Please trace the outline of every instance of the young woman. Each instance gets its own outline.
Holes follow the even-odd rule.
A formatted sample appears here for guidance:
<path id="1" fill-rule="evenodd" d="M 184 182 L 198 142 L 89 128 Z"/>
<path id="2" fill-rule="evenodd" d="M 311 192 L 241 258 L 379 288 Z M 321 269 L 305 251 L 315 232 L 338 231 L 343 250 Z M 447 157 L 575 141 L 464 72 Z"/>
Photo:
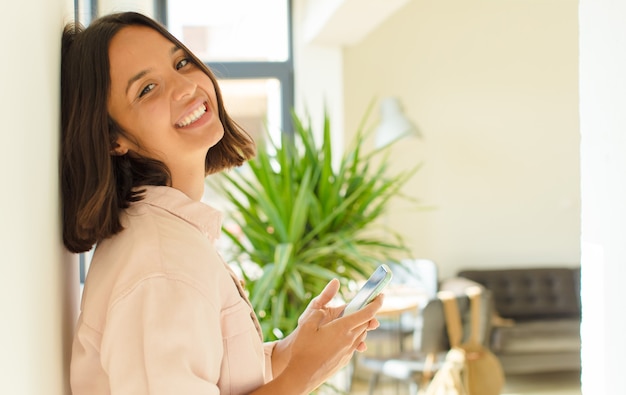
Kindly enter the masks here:
<path id="1" fill-rule="evenodd" d="M 254 155 L 254 142 L 227 116 L 216 80 L 209 69 L 159 24 L 138 13 L 120 13 L 97 19 L 87 29 L 69 24 L 63 33 L 62 74 L 62 141 L 61 164 L 64 245 L 73 252 L 84 252 L 97 245 L 86 281 L 72 352 L 71 381 L 73 395 L 128 394 L 308 394 L 348 362 L 354 351 L 364 351 L 366 332 L 379 326 L 374 316 L 383 302 L 380 297 L 358 313 L 339 318 L 342 308 L 326 306 L 338 291 L 339 281 L 333 280 L 300 317 L 298 329 L 281 341 L 263 345 L 258 321 L 237 278 L 213 247 L 221 226 L 221 213 L 200 202 L 206 175 L 242 164 Z"/>

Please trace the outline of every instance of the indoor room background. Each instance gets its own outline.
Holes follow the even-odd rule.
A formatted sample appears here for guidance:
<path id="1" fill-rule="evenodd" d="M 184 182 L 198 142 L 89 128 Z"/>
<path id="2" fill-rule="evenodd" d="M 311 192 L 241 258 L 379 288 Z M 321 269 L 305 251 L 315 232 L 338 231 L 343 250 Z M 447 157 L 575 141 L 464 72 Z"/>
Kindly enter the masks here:
<path id="1" fill-rule="evenodd" d="M 433 259 L 444 277 L 464 268 L 583 263 L 583 393 L 603 394 L 618 393 L 621 388 L 619 351 L 626 351 L 626 323 L 611 312 L 620 311 L 621 303 L 617 293 L 625 276 L 626 192 L 622 176 L 626 170 L 624 128 L 626 49 L 626 6 L 607 0 L 405 0 L 388 1 L 385 19 L 362 13 L 368 4 L 384 2 L 345 0 L 293 0 L 296 109 L 307 109 L 316 120 L 327 107 L 340 144 L 352 135 L 372 98 L 399 97 L 408 116 L 418 125 L 422 138 L 409 138 L 392 148 L 398 170 L 419 161 L 425 164 L 404 191 L 433 209 L 415 212 L 401 202 L 393 207 L 387 222 L 405 236 L 415 257 Z M 57 184 L 60 36 L 63 24 L 73 17 L 73 2 L 64 0 L 3 1 L 0 32 L 5 54 L 1 68 L 0 113 L 6 125 L 1 129 L 6 151 L 1 157 L 5 178 L 2 195 L 0 285 L 2 355 L 0 359 L 0 394 L 68 394 L 67 371 L 70 341 L 78 304 L 78 275 L 76 257 L 67 256 L 61 247 Z M 356 10 L 352 18 L 324 21 L 325 7 L 339 5 Z M 150 7 L 151 1 L 131 1 L 115 7 Z M 346 34 L 334 28 L 343 25 L 349 28 Z M 112 5 L 100 0 L 103 10 Z"/>

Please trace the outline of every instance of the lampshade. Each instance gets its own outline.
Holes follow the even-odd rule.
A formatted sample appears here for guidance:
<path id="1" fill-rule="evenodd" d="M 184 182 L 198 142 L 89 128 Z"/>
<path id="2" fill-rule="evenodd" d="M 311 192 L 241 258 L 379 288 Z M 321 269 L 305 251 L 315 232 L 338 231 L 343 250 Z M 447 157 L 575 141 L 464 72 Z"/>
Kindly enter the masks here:
<path id="1" fill-rule="evenodd" d="M 401 138 L 413 135 L 420 138 L 420 133 L 416 127 L 405 115 L 399 101 L 396 97 L 389 97 L 381 100 L 380 107 L 381 121 L 376 131 L 375 142 L 377 148 L 382 148 Z"/>

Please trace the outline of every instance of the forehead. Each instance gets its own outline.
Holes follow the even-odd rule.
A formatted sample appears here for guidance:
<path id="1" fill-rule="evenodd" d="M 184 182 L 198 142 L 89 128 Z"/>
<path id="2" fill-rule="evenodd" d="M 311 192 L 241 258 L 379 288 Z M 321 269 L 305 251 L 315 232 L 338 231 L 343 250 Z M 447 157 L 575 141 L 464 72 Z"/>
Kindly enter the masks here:
<path id="1" fill-rule="evenodd" d="M 172 42 L 157 31 L 149 27 L 138 25 L 131 25 L 123 28 L 118 31 L 112 39 L 109 46 L 109 57 L 114 58 L 122 56 L 135 55 L 145 55 L 155 50 L 164 48 L 169 49 L 177 45 Z"/>
<path id="2" fill-rule="evenodd" d="M 122 28 L 112 39 L 109 46 L 109 59 L 111 66 L 111 72 L 115 71 L 118 65 L 124 68 L 135 66 L 140 67 L 142 63 L 148 64 L 154 60 L 169 56 L 176 45 L 157 31 L 149 27 L 132 25 Z"/>
<path id="3" fill-rule="evenodd" d="M 169 62 L 173 50 L 177 48 L 176 44 L 172 42 L 157 31 L 149 27 L 132 25 L 122 28 L 112 39 L 109 46 L 109 57 L 110 69 L 109 71 L 113 90 L 121 88 L 120 83 L 125 87 L 129 79 L 138 73 L 147 71 L 159 66 L 163 62 Z"/>

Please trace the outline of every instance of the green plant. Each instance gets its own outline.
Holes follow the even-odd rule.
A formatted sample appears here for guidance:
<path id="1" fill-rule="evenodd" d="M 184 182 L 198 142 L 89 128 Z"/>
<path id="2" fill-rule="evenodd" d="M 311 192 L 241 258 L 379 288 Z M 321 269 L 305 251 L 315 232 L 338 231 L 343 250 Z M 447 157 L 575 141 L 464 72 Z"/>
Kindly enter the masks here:
<path id="1" fill-rule="evenodd" d="M 269 140 L 270 149 L 260 148 L 256 158 L 248 162 L 249 171 L 235 171 L 222 174 L 213 185 L 223 192 L 234 207 L 231 218 L 238 226 L 240 233 L 224 227 L 224 233 L 232 242 L 235 262 L 252 262 L 263 270 L 259 276 L 251 276 L 249 269 L 242 270 L 249 288 L 251 302 L 259 317 L 266 340 L 279 338 L 295 328 L 298 318 L 312 297 L 318 294 L 331 278 L 339 278 L 344 285 L 350 280 L 367 277 L 379 263 L 407 250 L 401 236 L 387 229 L 377 233 L 375 228 L 383 226 L 379 220 L 391 198 L 397 196 L 400 189 L 419 167 L 388 176 L 389 161 L 386 148 L 365 153 L 363 149 L 365 117 L 351 145 L 337 165 L 333 166 L 330 121 L 325 115 L 321 145 L 316 145 L 313 129 L 294 114 L 294 135 L 283 134 L 279 146 Z"/>

